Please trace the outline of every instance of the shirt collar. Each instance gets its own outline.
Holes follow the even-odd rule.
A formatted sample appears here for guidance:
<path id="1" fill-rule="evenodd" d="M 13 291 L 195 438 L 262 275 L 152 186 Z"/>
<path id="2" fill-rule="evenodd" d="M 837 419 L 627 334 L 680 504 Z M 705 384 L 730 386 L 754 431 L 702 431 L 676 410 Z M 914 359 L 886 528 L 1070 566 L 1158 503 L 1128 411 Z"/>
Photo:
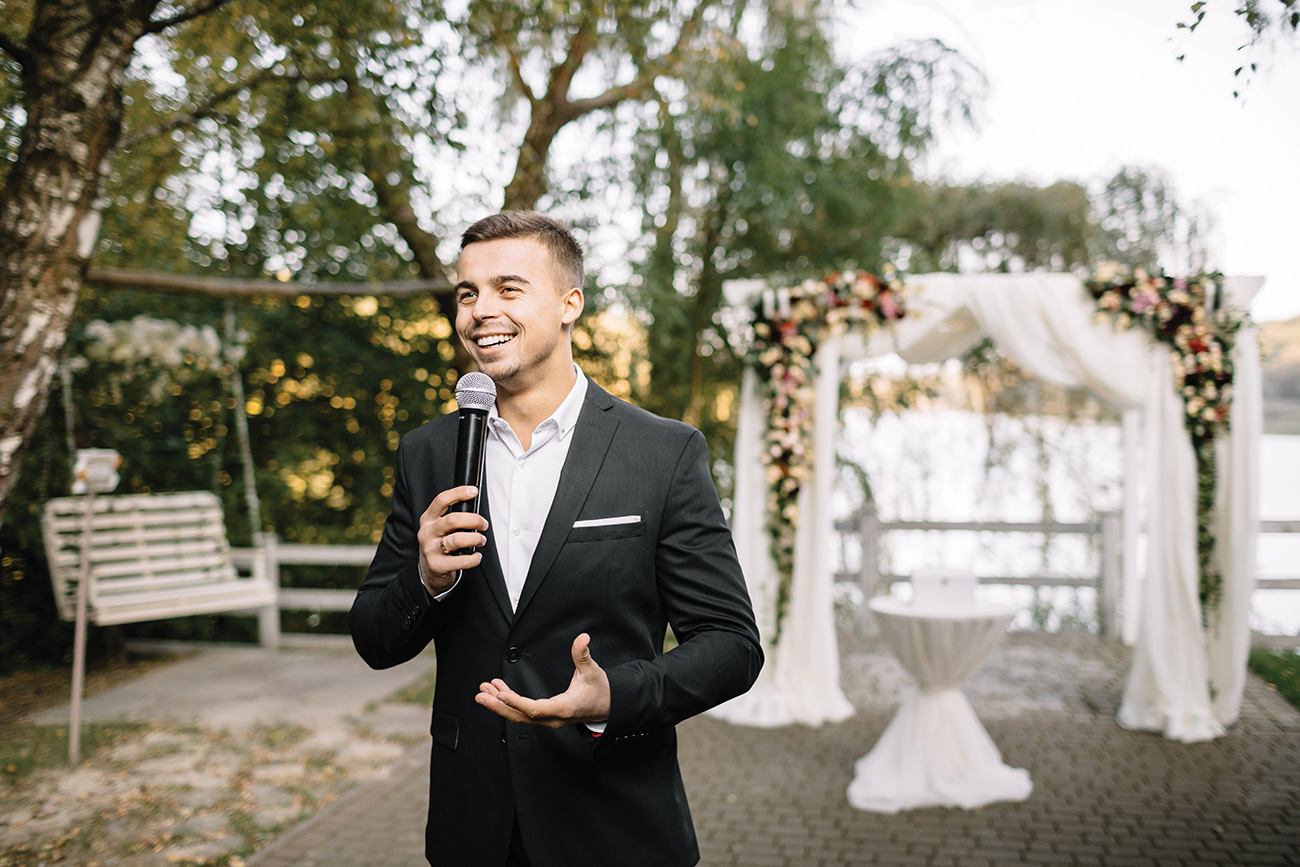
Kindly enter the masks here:
<path id="1" fill-rule="evenodd" d="M 577 424 L 587 389 L 587 379 L 575 362 L 574 369 L 576 375 L 573 387 L 552 416 L 559 428 L 559 437 L 563 439 L 570 434 Z"/>
<path id="2" fill-rule="evenodd" d="M 576 363 L 574 363 L 575 381 L 570 391 L 552 415 L 536 427 L 540 429 L 553 421 L 558 429 L 558 439 L 562 440 L 569 435 L 576 426 L 581 411 L 587 388 L 587 379 Z M 502 426 L 509 428 L 508 423 L 501 419 L 494 403 L 489 412 L 489 427 L 499 430 Z"/>

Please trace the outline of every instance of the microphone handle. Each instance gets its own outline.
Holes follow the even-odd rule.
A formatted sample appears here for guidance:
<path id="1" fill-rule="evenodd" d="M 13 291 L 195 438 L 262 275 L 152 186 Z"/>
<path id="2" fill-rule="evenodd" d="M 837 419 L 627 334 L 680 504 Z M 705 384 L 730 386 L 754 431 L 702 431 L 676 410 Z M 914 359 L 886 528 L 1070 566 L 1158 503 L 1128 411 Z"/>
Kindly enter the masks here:
<path id="1" fill-rule="evenodd" d="M 453 486 L 476 485 L 481 493 L 473 499 L 452 504 L 450 512 L 473 512 L 481 514 L 480 506 L 484 467 L 484 458 L 488 411 L 481 409 L 460 409 L 457 445 L 453 474 Z"/>

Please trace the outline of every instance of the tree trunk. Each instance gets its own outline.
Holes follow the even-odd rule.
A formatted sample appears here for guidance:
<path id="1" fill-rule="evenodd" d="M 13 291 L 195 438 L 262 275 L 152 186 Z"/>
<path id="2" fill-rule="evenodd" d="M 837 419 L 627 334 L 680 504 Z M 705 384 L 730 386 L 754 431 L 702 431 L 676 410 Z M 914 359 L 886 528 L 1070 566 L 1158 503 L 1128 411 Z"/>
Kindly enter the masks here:
<path id="1" fill-rule="evenodd" d="M 16 158 L 0 191 L 0 519 L 37 421 L 43 412 L 89 256 L 97 236 L 103 187 L 123 126 L 122 79 L 137 40 L 145 31 L 156 2 L 48 2 L 37 2 L 27 42 L 11 47 L 21 65 L 26 120 Z"/>
<path id="2" fill-rule="evenodd" d="M 712 317 L 722 295 L 722 279 L 713 256 L 721 243 L 723 225 L 728 218 L 731 198 L 729 186 L 723 185 L 705 227 L 702 248 L 702 264 L 697 293 L 693 301 L 691 324 L 691 350 L 689 356 L 689 389 L 682 421 L 698 429 L 704 421 L 704 392 L 703 385 L 705 359 L 700 350 L 702 333 L 712 323 Z"/>
<path id="3" fill-rule="evenodd" d="M 530 125 L 519 151 L 515 172 L 504 193 L 503 210 L 533 210 L 547 190 L 547 171 L 551 144 L 566 120 L 557 122 L 560 106 L 543 100 L 534 103 Z"/>

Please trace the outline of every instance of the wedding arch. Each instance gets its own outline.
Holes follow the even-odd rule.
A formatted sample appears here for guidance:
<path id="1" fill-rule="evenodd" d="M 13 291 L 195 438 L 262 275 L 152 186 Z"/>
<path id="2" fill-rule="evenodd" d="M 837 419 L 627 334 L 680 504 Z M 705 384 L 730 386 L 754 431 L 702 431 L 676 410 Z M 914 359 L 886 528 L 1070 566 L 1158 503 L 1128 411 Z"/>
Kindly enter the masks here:
<path id="1" fill-rule="evenodd" d="M 811 354 L 809 382 L 781 370 L 791 399 L 801 398 L 807 405 L 807 432 L 799 451 L 806 464 L 787 489 L 795 492 L 789 562 L 778 563 L 767 531 L 766 510 L 773 484 L 759 459 L 765 450 L 782 447 L 756 371 L 748 368 L 742 388 L 736 447 L 733 534 L 770 655 L 755 689 L 713 712 L 732 723 L 760 726 L 841 721 L 855 712 L 840 688 L 838 648 L 834 629 L 831 501 L 841 368 L 844 361 L 895 353 L 909 363 L 939 362 L 959 355 L 987 336 L 1027 373 L 1058 385 L 1086 387 L 1114 408 L 1142 417 L 1142 472 L 1124 482 L 1144 488 L 1145 574 L 1136 622 L 1136 647 L 1117 720 L 1123 727 L 1161 732 L 1172 740 L 1197 741 L 1220 736 L 1239 714 L 1245 682 L 1258 520 L 1258 441 L 1263 428 L 1258 343 L 1248 322 L 1232 347 L 1234 378 L 1228 432 L 1212 440 L 1219 470 L 1209 529 L 1216 540 L 1212 566 L 1222 580 L 1213 607 L 1202 606 L 1198 546 L 1196 458 L 1185 420 L 1189 408 L 1175 386 L 1169 348 L 1137 329 L 1116 329 L 1077 276 L 1039 273 L 966 276 L 942 273 L 910 277 L 906 282 L 909 314 L 886 329 L 855 328 L 840 315 Z M 760 280 L 729 283 L 728 301 L 739 308 L 766 296 L 767 304 L 790 302 Z M 1262 278 L 1227 278 L 1219 292 L 1249 300 Z M 1126 563 L 1136 559 L 1135 545 L 1125 544 Z M 879 298 L 861 305 L 881 311 Z"/>

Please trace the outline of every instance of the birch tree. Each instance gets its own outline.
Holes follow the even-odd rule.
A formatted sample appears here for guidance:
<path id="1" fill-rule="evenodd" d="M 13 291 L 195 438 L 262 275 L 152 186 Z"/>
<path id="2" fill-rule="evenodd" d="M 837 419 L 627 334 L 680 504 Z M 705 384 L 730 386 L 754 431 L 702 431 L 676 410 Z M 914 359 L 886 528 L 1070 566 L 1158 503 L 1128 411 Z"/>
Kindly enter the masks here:
<path id="1" fill-rule="evenodd" d="M 43 411 L 90 254 L 94 247 L 102 214 L 104 182 L 123 133 L 123 81 L 140 41 L 223 6 L 226 0 L 195 0 L 190 4 L 166 4 L 158 0 L 37 0 L 31 3 L 0 3 L 6 23 L 0 31 L 0 48 L 19 72 L 22 101 L 3 117 L 7 130 L 22 126 L 0 192 L 0 517 L 37 420 Z"/>

